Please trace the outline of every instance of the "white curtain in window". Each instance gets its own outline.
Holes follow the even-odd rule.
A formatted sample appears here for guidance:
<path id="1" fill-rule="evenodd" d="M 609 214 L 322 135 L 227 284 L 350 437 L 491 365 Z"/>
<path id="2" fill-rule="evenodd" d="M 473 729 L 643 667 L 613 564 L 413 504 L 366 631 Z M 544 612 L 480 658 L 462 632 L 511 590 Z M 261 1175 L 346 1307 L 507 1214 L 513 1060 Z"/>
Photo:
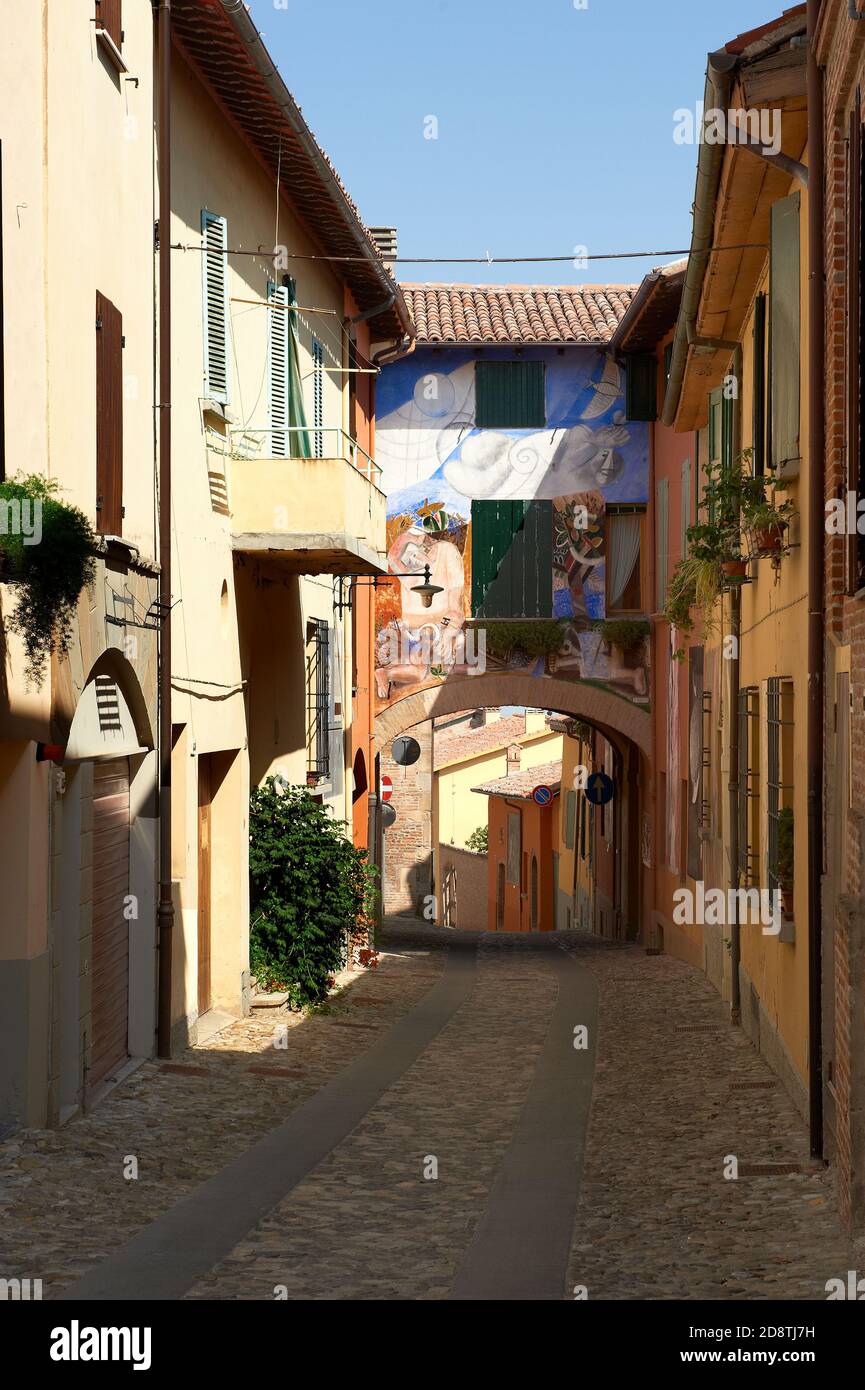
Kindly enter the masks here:
<path id="1" fill-rule="evenodd" d="M 618 605 L 639 560 L 640 552 L 641 518 L 638 513 L 617 515 L 610 528 L 610 546 L 606 560 L 608 583 L 609 605 L 614 608 Z"/>

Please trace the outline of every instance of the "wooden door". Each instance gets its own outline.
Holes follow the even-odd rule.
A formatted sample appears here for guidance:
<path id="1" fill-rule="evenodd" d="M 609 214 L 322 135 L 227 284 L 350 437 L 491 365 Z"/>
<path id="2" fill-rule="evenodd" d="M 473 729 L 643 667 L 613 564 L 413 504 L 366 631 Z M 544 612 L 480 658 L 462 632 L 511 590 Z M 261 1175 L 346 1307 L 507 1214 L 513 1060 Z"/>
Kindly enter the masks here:
<path id="1" fill-rule="evenodd" d="M 211 826 L 212 822 L 211 799 L 211 773 L 209 756 L 199 756 L 198 761 L 198 1013 L 203 1014 L 211 1008 Z"/>
<path id="2" fill-rule="evenodd" d="M 123 1065 L 128 1056 L 129 966 L 129 921 L 125 914 L 129 889 L 129 858 L 130 848 L 128 759 L 120 759 L 94 763 L 93 812 L 93 898 L 91 998 L 91 1056 L 87 1088 L 92 1089 Z"/>
<path id="3" fill-rule="evenodd" d="M 504 929 L 505 898 L 505 865 L 501 861 L 498 866 L 497 881 L 497 893 L 495 930 L 500 931 Z"/>
<path id="4" fill-rule="evenodd" d="M 533 855 L 531 863 L 531 886 L 530 909 L 530 931 L 537 931 L 539 924 L 538 920 L 539 908 L 539 893 L 538 862 L 537 857 Z"/>

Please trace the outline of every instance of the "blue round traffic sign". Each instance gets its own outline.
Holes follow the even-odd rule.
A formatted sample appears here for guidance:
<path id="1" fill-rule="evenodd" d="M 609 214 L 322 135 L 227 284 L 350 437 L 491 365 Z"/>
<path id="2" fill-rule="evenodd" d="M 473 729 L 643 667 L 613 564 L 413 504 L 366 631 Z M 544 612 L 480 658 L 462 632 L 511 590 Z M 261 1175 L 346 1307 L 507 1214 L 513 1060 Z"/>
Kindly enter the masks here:
<path id="1" fill-rule="evenodd" d="M 595 772 L 588 778 L 585 790 L 586 797 L 591 804 L 600 806 L 608 803 L 612 800 L 614 793 L 614 782 L 608 775 L 602 772 Z"/>
<path id="2" fill-rule="evenodd" d="M 543 806 L 551 804 L 554 795 L 553 791 L 549 786 L 543 785 L 536 786 L 532 793 L 532 797 L 536 804 Z"/>

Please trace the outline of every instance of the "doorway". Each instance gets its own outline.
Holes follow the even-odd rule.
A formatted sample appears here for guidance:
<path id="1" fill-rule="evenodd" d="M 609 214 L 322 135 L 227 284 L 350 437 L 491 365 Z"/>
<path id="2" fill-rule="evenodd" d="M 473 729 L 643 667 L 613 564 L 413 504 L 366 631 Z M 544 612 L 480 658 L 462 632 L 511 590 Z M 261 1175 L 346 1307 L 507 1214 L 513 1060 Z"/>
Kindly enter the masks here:
<path id="1" fill-rule="evenodd" d="M 91 1007 L 92 1037 L 88 1087 L 90 1091 L 114 1074 L 128 1059 L 129 983 L 129 920 L 125 910 L 129 892 L 130 829 L 129 820 L 129 759 L 123 758 L 95 762 L 93 768 L 93 887 Z"/>
<path id="2" fill-rule="evenodd" d="M 538 930 L 538 909 L 539 905 L 538 900 L 539 895 L 538 874 L 538 860 L 536 855 L 532 855 L 531 865 L 530 910 L 530 929 L 533 933 Z"/>
<path id="3" fill-rule="evenodd" d="M 498 863 L 497 878 L 496 915 L 495 930 L 500 931 L 504 930 L 505 887 L 505 866 L 503 862 Z"/>
<path id="4" fill-rule="evenodd" d="M 212 875 L 211 852 L 212 810 L 211 765 L 209 755 L 199 755 L 198 760 L 198 1012 L 201 1016 L 211 1008 L 211 889 Z"/>

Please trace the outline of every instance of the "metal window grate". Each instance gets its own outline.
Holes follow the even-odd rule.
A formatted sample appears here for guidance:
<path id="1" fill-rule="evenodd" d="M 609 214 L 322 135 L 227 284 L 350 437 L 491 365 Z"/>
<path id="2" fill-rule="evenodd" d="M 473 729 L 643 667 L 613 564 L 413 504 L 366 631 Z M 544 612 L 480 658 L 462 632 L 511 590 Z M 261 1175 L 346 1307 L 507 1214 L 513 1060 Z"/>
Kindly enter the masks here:
<path id="1" fill-rule="evenodd" d="M 321 619 L 311 619 L 307 625 L 307 764 L 309 774 L 318 779 L 326 779 L 330 774 L 329 733 L 330 717 L 330 649 L 329 628 L 327 622 Z"/>
<path id="2" fill-rule="evenodd" d="M 782 884 L 779 875 L 779 826 L 782 812 L 792 808 L 793 796 L 793 782 L 784 779 L 793 772 L 792 733 L 794 725 L 793 714 L 793 682 L 788 678 L 770 678 L 767 684 L 767 883 L 770 891 L 793 885 Z"/>
<path id="3" fill-rule="evenodd" d="M 712 764 L 711 751 L 712 723 L 712 702 L 711 691 L 703 690 L 701 700 L 701 747 L 702 793 L 699 814 L 699 822 L 701 829 L 708 829 L 711 825 L 710 773 Z"/>
<path id="4" fill-rule="evenodd" d="M 738 696 L 738 750 L 739 764 L 738 787 L 738 871 L 741 884 L 746 887 L 759 886 L 759 839 L 757 833 L 759 801 L 759 689 L 751 686 L 740 689 Z"/>

